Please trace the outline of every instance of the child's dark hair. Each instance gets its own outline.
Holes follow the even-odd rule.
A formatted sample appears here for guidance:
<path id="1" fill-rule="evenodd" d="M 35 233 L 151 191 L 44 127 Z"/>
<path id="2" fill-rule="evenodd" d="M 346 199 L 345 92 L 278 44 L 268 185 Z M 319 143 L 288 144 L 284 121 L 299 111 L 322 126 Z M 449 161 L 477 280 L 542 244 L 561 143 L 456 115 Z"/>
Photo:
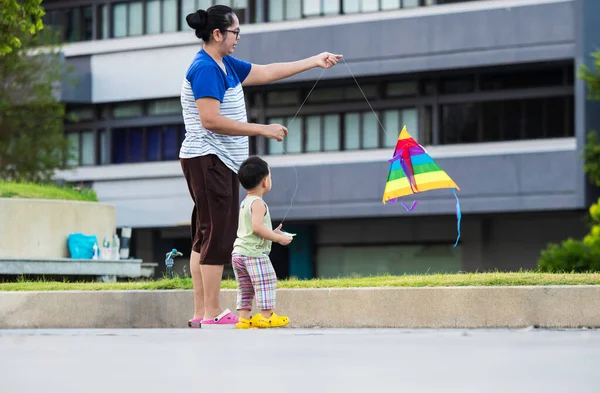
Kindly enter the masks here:
<path id="1" fill-rule="evenodd" d="M 234 12 L 232 8 L 222 5 L 215 5 L 205 10 L 200 9 L 193 13 L 187 14 L 186 19 L 187 23 L 191 28 L 195 29 L 195 35 L 205 42 L 209 42 L 212 38 L 212 32 L 216 29 L 220 30 L 223 34 L 227 34 L 226 30 L 232 25 L 234 20 L 233 17 Z"/>
<path id="2" fill-rule="evenodd" d="M 238 178 L 243 188 L 249 190 L 258 186 L 269 174 L 269 166 L 264 160 L 256 156 L 251 156 L 242 163 L 238 171 Z"/>

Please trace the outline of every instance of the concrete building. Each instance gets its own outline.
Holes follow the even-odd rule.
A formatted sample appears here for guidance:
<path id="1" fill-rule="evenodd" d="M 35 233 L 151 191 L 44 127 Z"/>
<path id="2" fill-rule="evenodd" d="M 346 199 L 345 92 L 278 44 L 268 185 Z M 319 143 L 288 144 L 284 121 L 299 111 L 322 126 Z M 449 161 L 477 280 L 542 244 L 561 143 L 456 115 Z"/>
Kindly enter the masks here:
<path id="1" fill-rule="evenodd" d="M 600 4 L 597 0 L 216 0 L 235 7 L 241 22 L 241 39 L 234 56 L 256 63 L 292 61 L 326 51 L 344 54 L 345 61 L 327 72 L 317 69 L 269 86 L 245 89 L 249 121 L 287 123 L 291 133 L 283 144 L 253 137 L 250 152 L 265 156 L 273 168 L 274 191 L 267 197 L 275 225 L 285 217 L 284 228 L 299 234 L 289 248 L 274 247 L 272 258 L 280 276 L 330 277 L 339 275 L 439 271 L 510 270 L 535 267 L 540 251 L 549 242 L 585 234 L 582 214 L 591 201 L 581 156 L 587 130 L 600 127 L 599 104 L 586 100 L 586 86 L 576 76 L 580 63 L 591 63 L 590 53 L 598 48 Z M 64 128 L 78 146 L 78 168 L 60 175 L 70 181 L 83 182 L 94 188 L 101 199 L 117 206 L 117 226 L 133 226 L 132 255 L 159 263 L 173 246 L 190 255 L 189 224 L 192 205 L 177 157 L 184 131 L 178 94 L 185 71 L 201 44 L 184 22 L 186 13 L 211 5 L 215 0 L 44 0 L 48 23 L 61 28 L 68 43 L 64 50 L 67 62 L 75 67 L 78 87 L 63 86 L 62 99 L 81 120 Z M 418 207 L 409 213 L 399 205 L 384 205 L 381 200 L 393 147 L 403 124 L 460 187 L 459 196 L 463 213 L 460 244 L 452 248 L 457 234 L 454 197 L 448 189 L 417 194 Z M 296 113 L 319 77 L 318 83 L 295 118 Z"/>

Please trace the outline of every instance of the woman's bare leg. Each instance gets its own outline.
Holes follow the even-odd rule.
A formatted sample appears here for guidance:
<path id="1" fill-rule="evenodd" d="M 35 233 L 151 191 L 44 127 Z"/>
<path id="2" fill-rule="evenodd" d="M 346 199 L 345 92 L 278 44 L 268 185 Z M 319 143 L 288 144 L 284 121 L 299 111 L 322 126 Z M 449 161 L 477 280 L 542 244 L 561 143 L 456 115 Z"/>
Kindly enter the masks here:
<path id="1" fill-rule="evenodd" d="M 200 262 L 200 254 L 192 250 L 190 258 L 190 270 L 192 278 L 194 297 L 194 314 L 193 319 L 199 319 L 203 318 L 204 314 L 205 307 L 204 300 L 204 287 L 201 267 Z"/>
<path id="2" fill-rule="evenodd" d="M 204 319 L 211 319 L 217 317 L 222 311 L 220 304 L 220 288 L 224 267 L 223 265 L 200 265 L 204 292 Z"/>

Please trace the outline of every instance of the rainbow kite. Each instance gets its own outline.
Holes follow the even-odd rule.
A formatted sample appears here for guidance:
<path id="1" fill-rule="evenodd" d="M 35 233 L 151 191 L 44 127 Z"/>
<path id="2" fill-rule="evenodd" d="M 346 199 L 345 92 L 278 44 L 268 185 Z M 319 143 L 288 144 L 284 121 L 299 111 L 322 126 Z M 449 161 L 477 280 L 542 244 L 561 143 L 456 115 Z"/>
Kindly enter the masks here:
<path id="1" fill-rule="evenodd" d="M 404 126 L 398 138 L 393 157 L 387 161 L 391 163 L 383 197 L 383 203 L 395 204 L 400 197 L 407 195 L 435 189 L 450 188 L 456 199 L 458 236 L 454 248 L 458 243 L 460 236 L 460 224 L 461 218 L 460 205 L 455 190 L 460 190 L 456 184 L 435 162 L 423 147 L 416 142 Z M 407 211 L 412 211 L 416 205 L 415 200 L 409 208 L 402 200 L 401 203 Z"/>

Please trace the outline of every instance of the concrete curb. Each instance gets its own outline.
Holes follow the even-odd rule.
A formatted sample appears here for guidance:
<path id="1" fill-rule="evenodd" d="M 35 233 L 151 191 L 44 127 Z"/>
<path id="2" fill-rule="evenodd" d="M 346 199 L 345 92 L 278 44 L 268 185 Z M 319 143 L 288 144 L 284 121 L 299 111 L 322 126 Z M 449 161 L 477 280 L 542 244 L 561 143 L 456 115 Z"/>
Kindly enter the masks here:
<path id="1" fill-rule="evenodd" d="M 279 289 L 276 310 L 290 317 L 292 327 L 356 328 L 367 327 L 392 328 L 514 328 L 532 326 L 556 328 L 600 327 L 600 286 L 581 286 L 470 287 L 378 288 L 296 289 Z M 142 291 L 88 291 L 0 292 L 0 328 L 185 328 L 193 308 L 192 294 L 190 290 Z M 235 310 L 235 290 L 222 290 L 222 306 Z"/>

